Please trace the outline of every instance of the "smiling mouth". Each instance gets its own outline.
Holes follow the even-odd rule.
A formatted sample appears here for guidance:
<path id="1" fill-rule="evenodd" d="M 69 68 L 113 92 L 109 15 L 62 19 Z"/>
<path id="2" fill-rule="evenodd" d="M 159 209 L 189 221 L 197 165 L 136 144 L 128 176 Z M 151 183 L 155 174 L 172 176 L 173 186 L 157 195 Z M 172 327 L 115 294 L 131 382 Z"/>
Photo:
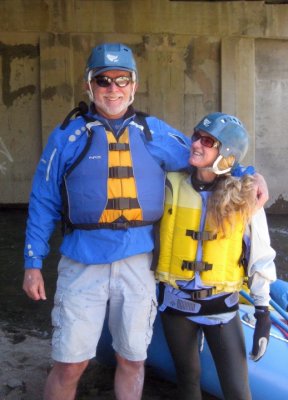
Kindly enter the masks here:
<path id="1" fill-rule="evenodd" d="M 106 97 L 106 100 L 111 101 L 116 101 L 122 99 L 121 97 Z"/>

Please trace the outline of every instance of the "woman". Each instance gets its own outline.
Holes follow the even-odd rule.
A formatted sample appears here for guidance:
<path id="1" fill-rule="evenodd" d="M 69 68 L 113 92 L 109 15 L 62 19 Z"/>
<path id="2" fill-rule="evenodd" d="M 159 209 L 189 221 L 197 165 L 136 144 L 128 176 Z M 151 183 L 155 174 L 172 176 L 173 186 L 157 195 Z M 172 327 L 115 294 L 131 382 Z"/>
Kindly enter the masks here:
<path id="1" fill-rule="evenodd" d="M 270 246 L 269 234 L 264 210 L 256 210 L 253 175 L 241 175 L 238 164 L 244 157 L 248 148 L 248 135 L 242 123 L 234 116 L 221 113 L 213 113 L 205 117 L 194 129 L 189 163 L 194 167 L 191 174 L 179 173 L 168 174 L 165 210 L 161 223 L 161 248 L 157 276 L 160 282 L 160 309 L 165 334 L 176 368 L 179 390 L 179 400 L 201 400 L 200 377 L 200 362 L 198 346 L 199 333 L 203 331 L 213 357 L 225 399 L 238 400 L 246 400 L 251 399 L 244 339 L 238 310 L 239 292 L 247 275 L 251 295 L 254 299 L 256 324 L 251 358 L 256 361 L 262 357 L 266 349 L 271 325 L 268 308 L 269 302 L 269 284 L 276 279 L 274 262 L 275 252 Z"/>

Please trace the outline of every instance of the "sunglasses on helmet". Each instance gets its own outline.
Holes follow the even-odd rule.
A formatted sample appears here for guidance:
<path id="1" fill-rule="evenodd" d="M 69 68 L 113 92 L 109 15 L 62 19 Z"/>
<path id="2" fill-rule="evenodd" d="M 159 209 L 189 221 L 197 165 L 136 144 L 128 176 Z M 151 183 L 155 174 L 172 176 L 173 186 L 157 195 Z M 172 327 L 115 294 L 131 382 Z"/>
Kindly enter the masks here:
<path id="1" fill-rule="evenodd" d="M 209 148 L 215 147 L 216 149 L 219 145 L 219 142 L 213 138 L 209 136 L 202 136 L 197 130 L 192 136 L 192 143 L 197 141 L 200 140 L 201 145 L 202 145 Z"/>
<path id="2" fill-rule="evenodd" d="M 127 86 L 131 81 L 131 77 L 125 76 L 120 76 L 115 78 L 111 78 L 107 76 L 103 76 L 101 75 L 93 78 L 93 79 L 99 87 L 105 88 L 109 87 L 113 81 L 117 86 L 122 88 Z"/>

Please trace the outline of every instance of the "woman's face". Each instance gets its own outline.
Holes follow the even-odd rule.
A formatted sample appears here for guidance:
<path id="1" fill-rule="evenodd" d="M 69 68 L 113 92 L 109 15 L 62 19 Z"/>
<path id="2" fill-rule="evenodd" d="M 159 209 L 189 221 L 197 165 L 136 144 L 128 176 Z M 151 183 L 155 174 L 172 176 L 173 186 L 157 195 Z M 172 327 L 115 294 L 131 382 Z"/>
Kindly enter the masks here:
<path id="1" fill-rule="evenodd" d="M 215 140 L 212 136 L 203 131 L 198 131 L 193 134 L 192 138 L 192 142 L 190 154 L 189 163 L 197 168 L 202 168 L 211 167 L 216 159 L 219 153 L 219 142 Z"/>

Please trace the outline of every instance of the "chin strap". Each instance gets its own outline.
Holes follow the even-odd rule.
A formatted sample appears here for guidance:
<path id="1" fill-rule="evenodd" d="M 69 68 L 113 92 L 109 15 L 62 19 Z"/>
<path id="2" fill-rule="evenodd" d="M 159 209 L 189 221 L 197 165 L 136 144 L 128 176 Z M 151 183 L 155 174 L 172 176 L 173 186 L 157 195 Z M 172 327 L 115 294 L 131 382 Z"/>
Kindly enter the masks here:
<path id="1" fill-rule="evenodd" d="M 220 162 L 224 157 L 221 155 L 220 154 L 214 162 L 212 166 L 213 167 L 209 167 L 199 168 L 199 169 L 208 171 L 212 172 L 217 175 L 221 175 L 229 173 L 231 171 L 232 167 L 230 167 L 223 169 L 219 169 L 218 165 L 219 165 Z"/>

